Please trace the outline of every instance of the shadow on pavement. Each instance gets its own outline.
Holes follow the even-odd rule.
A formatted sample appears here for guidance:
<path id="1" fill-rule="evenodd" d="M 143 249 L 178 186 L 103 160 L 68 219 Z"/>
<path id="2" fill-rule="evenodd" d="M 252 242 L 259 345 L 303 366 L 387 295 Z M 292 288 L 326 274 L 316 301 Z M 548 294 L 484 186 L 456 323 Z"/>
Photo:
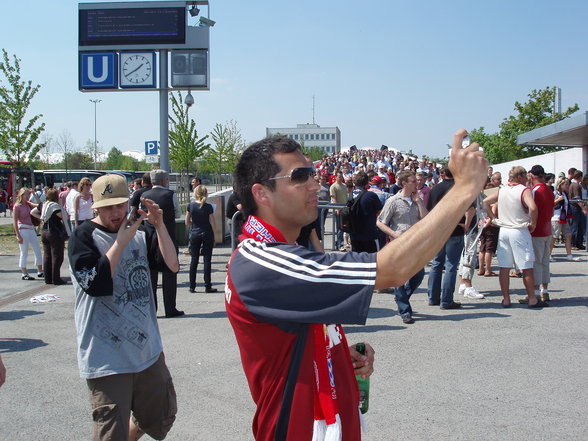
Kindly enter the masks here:
<path id="1" fill-rule="evenodd" d="M 460 314 L 450 313 L 450 315 L 433 315 L 417 313 L 413 313 L 414 318 L 429 320 L 434 321 L 459 321 L 475 319 L 486 318 L 507 318 L 511 316 L 509 314 L 489 313 L 473 313 L 469 312 L 465 314 Z"/>
<path id="2" fill-rule="evenodd" d="M 43 341 L 39 339 L 19 338 L 4 338 L 0 340 L 0 353 L 19 352 L 29 351 L 30 350 L 38 348 L 49 345 Z"/>
<path id="3" fill-rule="evenodd" d="M 41 311 L 27 310 L 15 310 L 13 311 L 0 311 L 0 321 L 11 320 L 18 320 L 23 319 L 29 316 L 42 314 L 46 313 Z"/>
<path id="4" fill-rule="evenodd" d="M 226 318 L 227 316 L 225 311 L 224 310 L 222 311 L 217 311 L 208 313 L 204 313 L 198 314 L 200 313 L 194 313 L 186 314 L 185 317 L 196 318 Z"/>
<path id="5" fill-rule="evenodd" d="M 368 318 L 379 318 L 390 317 L 396 315 L 398 315 L 396 311 L 391 308 L 386 308 L 370 307 L 368 315 Z"/>
<path id="6" fill-rule="evenodd" d="M 380 331 L 390 331 L 406 329 L 406 326 L 400 326 L 378 325 L 371 325 L 361 326 L 346 325 L 344 328 L 346 334 L 359 333 L 372 333 Z"/>

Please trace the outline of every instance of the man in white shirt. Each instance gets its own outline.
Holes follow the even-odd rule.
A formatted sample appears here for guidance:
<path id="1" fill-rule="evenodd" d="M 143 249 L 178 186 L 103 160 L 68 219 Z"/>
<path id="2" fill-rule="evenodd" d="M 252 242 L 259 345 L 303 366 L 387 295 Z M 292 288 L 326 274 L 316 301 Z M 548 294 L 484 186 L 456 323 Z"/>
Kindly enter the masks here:
<path id="1" fill-rule="evenodd" d="M 70 225 L 72 233 L 75 229 L 75 201 L 78 194 L 81 194 L 78 190 L 78 186 L 79 182 L 78 181 L 74 181 L 70 190 L 66 198 L 65 208 L 69 217 Z"/>

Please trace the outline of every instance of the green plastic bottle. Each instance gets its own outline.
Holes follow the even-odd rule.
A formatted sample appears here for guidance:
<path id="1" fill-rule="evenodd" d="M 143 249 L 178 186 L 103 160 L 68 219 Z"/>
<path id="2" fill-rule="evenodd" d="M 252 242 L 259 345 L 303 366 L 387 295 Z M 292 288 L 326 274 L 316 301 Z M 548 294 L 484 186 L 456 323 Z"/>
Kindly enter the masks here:
<path id="1" fill-rule="evenodd" d="M 369 377 L 364 379 L 361 375 L 355 375 L 358 383 L 360 396 L 360 410 L 363 415 L 368 411 L 369 407 L 369 397 L 370 379 Z M 356 343 L 356 349 L 360 354 L 365 355 L 366 351 L 365 344 L 363 343 Z"/>

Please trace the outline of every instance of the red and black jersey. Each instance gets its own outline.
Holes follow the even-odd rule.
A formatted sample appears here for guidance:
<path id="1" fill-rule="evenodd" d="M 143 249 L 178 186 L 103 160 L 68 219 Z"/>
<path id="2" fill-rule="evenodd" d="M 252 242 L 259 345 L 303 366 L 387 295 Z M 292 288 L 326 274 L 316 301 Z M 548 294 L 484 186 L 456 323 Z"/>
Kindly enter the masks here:
<path id="1" fill-rule="evenodd" d="M 309 324 L 335 323 L 362 324 L 366 321 L 376 276 L 376 255 L 366 253 L 324 254 L 310 251 L 300 246 L 283 243 L 264 243 L 249 239 L 242 242 L 233 255 L 230 263 L 225 291 L 227 313 L 239 346 L 242 363 L 257 410 L 253 423 L 253 433 L 257 441 L 281 440 L 312 440 L 315 384 L 313 339 Z M 349 355 L 340 342 L 341 325 L 329 325 L 328 330 L 331 341 L 331 354 L 344 441 L 357 441 L 361 439 L 358 408 L 357 384 Z"/>

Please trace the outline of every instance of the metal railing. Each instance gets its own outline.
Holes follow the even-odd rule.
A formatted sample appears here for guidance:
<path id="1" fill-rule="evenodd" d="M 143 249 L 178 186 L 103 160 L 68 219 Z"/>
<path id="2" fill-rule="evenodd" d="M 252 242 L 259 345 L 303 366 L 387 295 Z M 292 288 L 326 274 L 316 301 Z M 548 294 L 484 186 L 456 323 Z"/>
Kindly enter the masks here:
<path id="1" fill-rule="evenodd" d="M 340 204 L 330 203 L 326 204 L 319 204 L 318 206 L 320 217 L 319 221 L 321 226 L 323 244 L 326 244 L 326 235 L 331 236 L 331 250 L 336 251 L 336 236 L 337 234 L 335 210 L 341 209 L 346 204 L 338 203 Z M 244 220 L 242 211 L 237 211 L 231 219 L 231 229 L 230 233 L 231 237 L 231 247 L 233 251 L 238 245 L 236 226 L 239 222 L 235 222 L 240 218 Z M 325 227 L 326 219 L 331 213 L 331 228 L 328 233 Z M 329 213 L 330 209 L 334 212 Z"/>

